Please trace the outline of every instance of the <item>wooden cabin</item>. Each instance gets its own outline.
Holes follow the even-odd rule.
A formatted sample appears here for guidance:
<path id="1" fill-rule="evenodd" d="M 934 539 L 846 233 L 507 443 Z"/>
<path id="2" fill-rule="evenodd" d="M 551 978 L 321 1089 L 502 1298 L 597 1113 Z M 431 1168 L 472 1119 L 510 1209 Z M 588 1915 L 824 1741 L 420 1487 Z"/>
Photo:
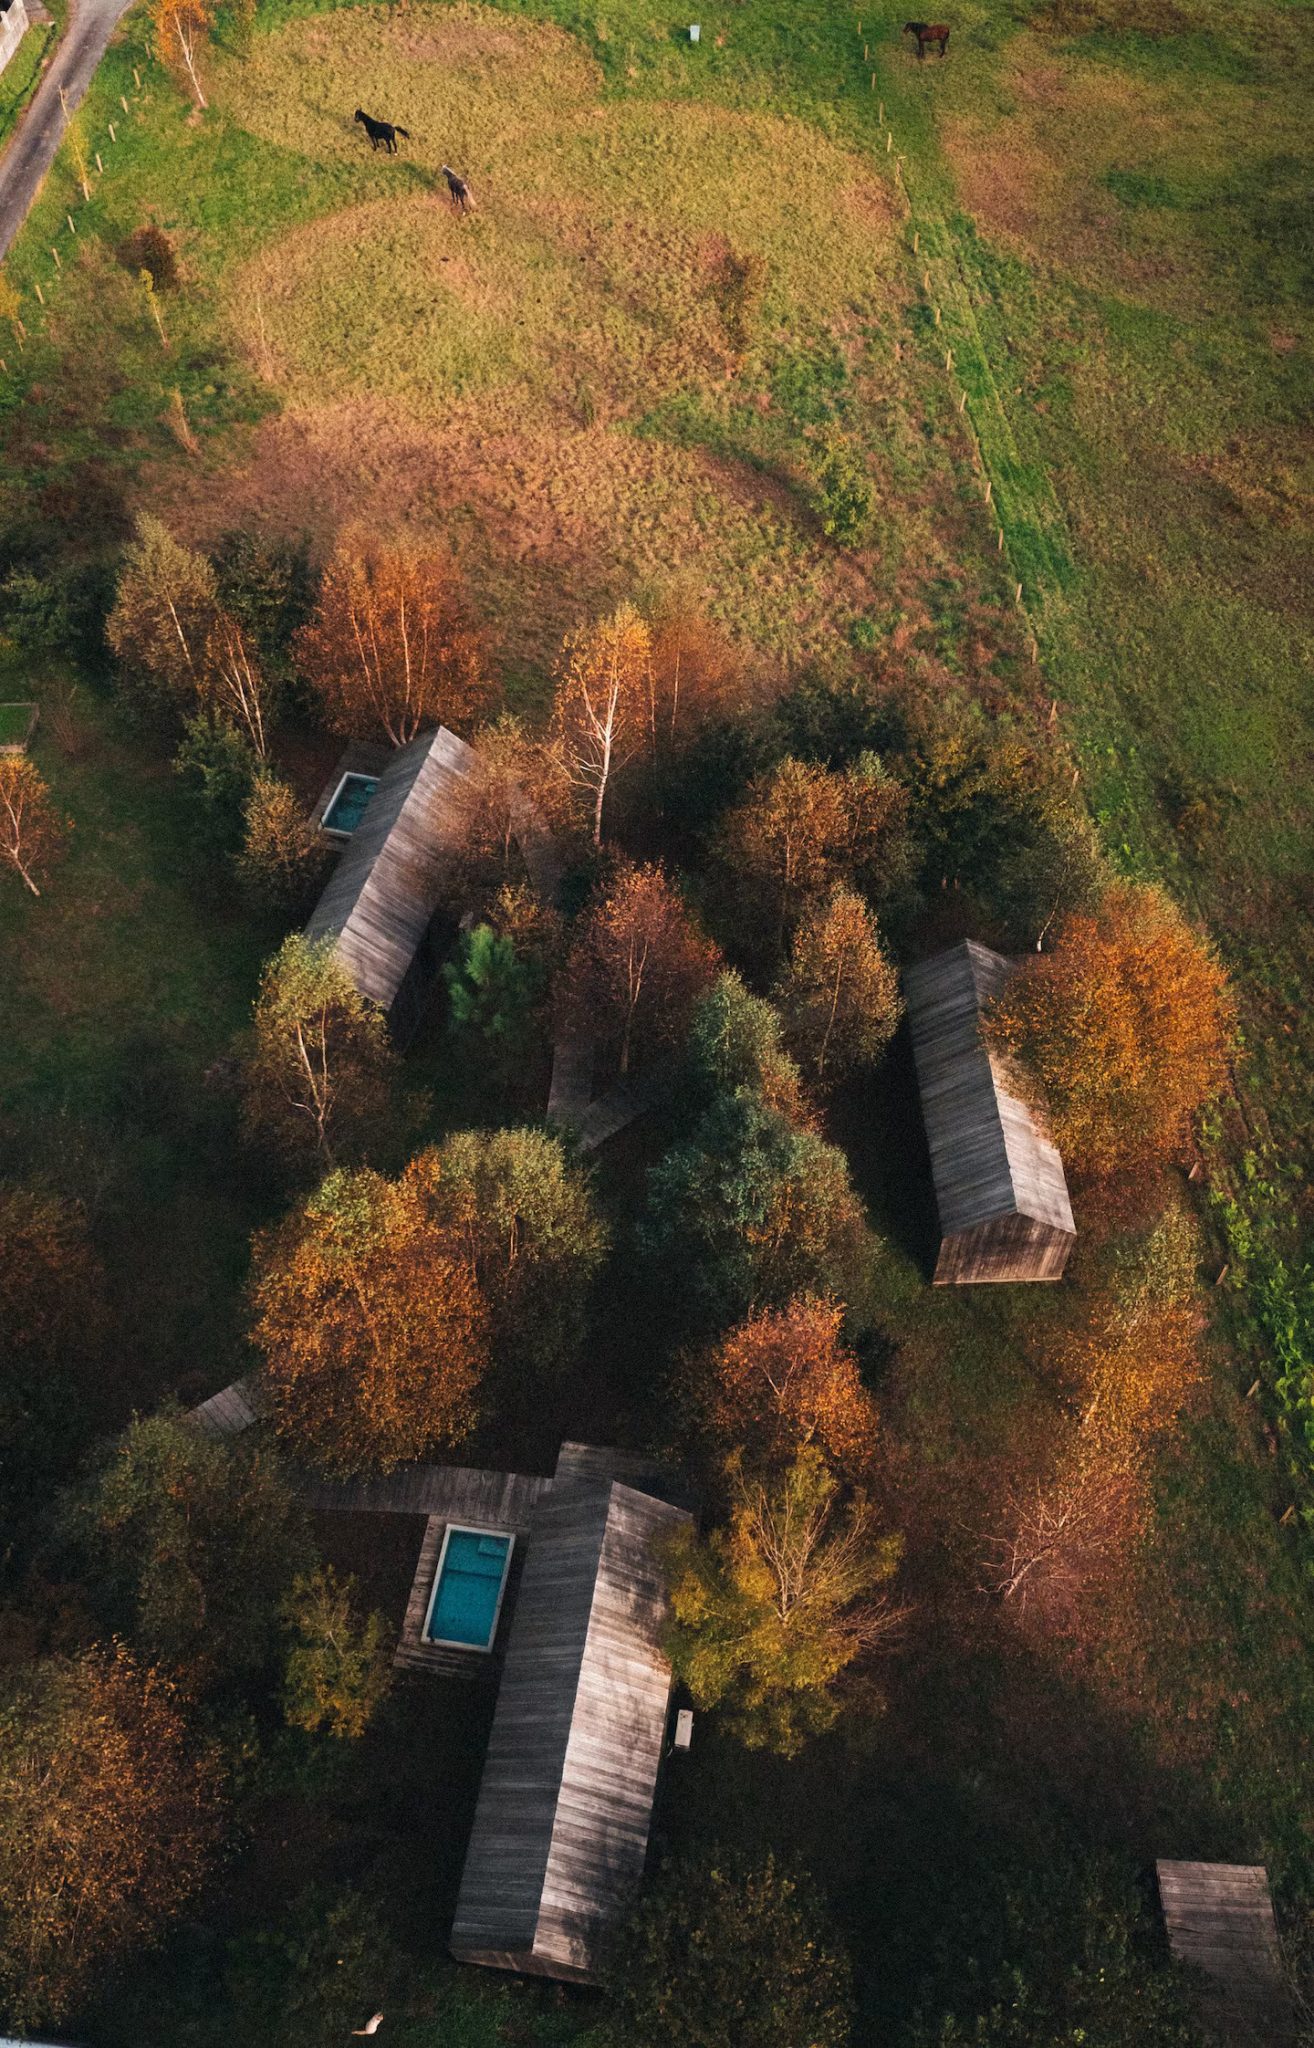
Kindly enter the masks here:
<path id="1" fill-rule="evenodd" d="M 444 949 L 436 920 L 447 861 L 463 837 L 481 768 L 474 750 L 444 727 L 395 752 L 384 769 L 307 925 L 306 935 L 312 942 L 332 937 L 335 952 L 360 992 L 384 1008 L 396 1037 L 405 1040 L 418 1026 L 426 990 L 436 972 Z"/>
<path id="2" fill-rule="evenodd" d="M 1197 2011 L 1209 2037 L 1222 2048 L 1293 2048 L 1298 2036 L 1295 2013 L 1283 1966 L 1266 1870 L 1263 1866 L 1160 1860 L 1155 1867 L 1170 1949 L 1175 1959 L 1195 1973 Z"/>
<path id="3" fill-rule="evenodd" d="M 483 1774 L 458 1899 L 450 1946 L 457 1959 L 576 1982 L 595 1979 L 602 1941 L 627 1908 L 643 1874 L 658 1773 L 665 1746 L 672 1674 L 659 1646 L 666 1615 L 665 1587 L 652 1544 L 690 1518 L 685 1512 L 590 1465 L 588 1454 L 571 1464 L 564 1456 L 555 1478 L 533 1509 Z"/>
<path id="4" fill-rule="evenodd" d="M 1061 1157 L 1010 1079 L 1003 1061 L 987 1049 L 981 1027 L 982 1011 L 1005 987 L 1015 964 L 977 942 L 965 941 L 905 971 L 905 997 L 938 1212 L 940 1240 L 934 1284 L 1057 1280 L 1062 1276 L 1076 1236 Z"/>

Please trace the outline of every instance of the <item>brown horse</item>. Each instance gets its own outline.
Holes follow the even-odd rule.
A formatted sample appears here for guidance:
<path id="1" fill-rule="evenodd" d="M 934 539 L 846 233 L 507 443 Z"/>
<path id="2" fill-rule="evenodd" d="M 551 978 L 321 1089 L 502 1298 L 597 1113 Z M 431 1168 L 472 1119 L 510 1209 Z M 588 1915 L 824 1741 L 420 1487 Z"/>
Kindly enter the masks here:
<path id="1" fill-rule="evenodd" d="M 927 46 L 938 44 L 941 60 L 945 55 L 951 30 L 948 25 L 909 21 L 905 23 L 902 32 L 913 34 L 917 40 L 919 60 L 924 60 Z"/>

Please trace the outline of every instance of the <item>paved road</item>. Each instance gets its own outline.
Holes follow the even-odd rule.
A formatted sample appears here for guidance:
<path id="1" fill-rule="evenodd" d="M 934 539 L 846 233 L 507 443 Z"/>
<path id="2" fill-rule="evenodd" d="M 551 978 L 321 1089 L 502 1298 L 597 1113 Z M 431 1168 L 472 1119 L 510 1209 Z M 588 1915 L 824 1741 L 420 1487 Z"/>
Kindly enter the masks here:
<path id="1" fill-rule="evenodd" d="M 121 16 L 125 13 L 132 0 L 73 0 L 70 22 L 61 42 L 0 163 L 0 258 L 8 251 L 35 197 L 58 148 L 65 126 L 59 91 L 62 85 L 70 113 L 80 103 Z"/>

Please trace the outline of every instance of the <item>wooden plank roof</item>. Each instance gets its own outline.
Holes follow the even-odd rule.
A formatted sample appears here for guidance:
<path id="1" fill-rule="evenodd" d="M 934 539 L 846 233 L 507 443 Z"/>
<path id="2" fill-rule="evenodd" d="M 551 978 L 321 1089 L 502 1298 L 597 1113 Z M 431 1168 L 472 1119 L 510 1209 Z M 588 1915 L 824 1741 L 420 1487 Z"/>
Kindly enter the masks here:
<path id="1" fill-rule="evenodd" d="M 550 1477 L 462 1467 L 419 1464 L 403 1466 L 383 1475 L 342 1481 L 308 1478 L 301 1491 L 308 1505 L 317 1510 L 421 1514 L 452 1522 L 522 1534 L 528 1530 L 537 1501 L 554 1485 Z"/>
<path id="2" fill-rule="evenodd" d="M 360 992 L 389 1010 L 396 998 L 438 905 L 445 857 L 463 836 L 469 805 L 481 771 L 476 752 L 444 727 L 398 751 L 383 771 L 360 824 L 348 842 L 305 929 L 311 942 L 333 937 L 336 952 Z"/>
<path id="3" fill-rule="evenodd" d="M 906 1002 L 941 1227 L 946 1238 L 1016 1214 L 1075 1237 L 1075 1229 L 1062 1163 L 1057 1149 L 1041 1131 L 1030 1109 L 1010 1085 L 1005 1064 L 987 1049 L 981 1031 L 981 1010 L 1004 989 L 1014 965 L 997 953 L 973 941 L 966 941 L 904 972 Z"/>
<path id="4" fill-rule="evenodd" d="M 1155 1865 L 1170 1948 L 1175 1958 L 1198 1973 L 1198 2009 L 1210 2034 L 1227 2048 L 1285 2048 L 1297 2039 L 1295 2015 L 1284 1972 L 1266 1870 L 1261 1866 L 1162 1860 Z"/>
<path id="5" fill-rule="evenodd" d="M 586 1982 L 596 1972 L 599 1943 L 642 1877 L 672 1677 L 659 1645 L 666 1612 L 665 1586 L 653 1549 L 654 1539 L 688 1519 L 683 1511 L 608 1476 L 590 1476 L 578 1465 L 579 1477 L 561 1473 L 535 1509 L 452 1933 L 451 1948 L 459 1958 Z"/>

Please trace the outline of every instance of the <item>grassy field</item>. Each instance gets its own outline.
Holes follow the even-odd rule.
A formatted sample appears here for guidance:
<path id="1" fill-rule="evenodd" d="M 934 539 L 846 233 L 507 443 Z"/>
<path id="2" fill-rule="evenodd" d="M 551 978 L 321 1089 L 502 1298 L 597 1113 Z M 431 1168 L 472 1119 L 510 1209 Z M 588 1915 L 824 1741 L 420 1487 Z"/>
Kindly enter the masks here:
<path id="1" fill-rule="evenodd" d="M 924 1924 L 956 1869 L 991 1889 L 1067 1836 L 1146 1862 L 1158 1853 L 1267 1857 L 1293 1908 L 1312 1898 L 1310 1611 L 1301 1530 L 1279 1528 L 1303 1455 L 1242 1400 L 1284 1297 L 1255 1291 L 1261 1245 L 1298 1286 L 1308 1208 L 1314 1033 L 1306 997 L 1311 958 L 1310 217 L 1301 204 L 1311 63 L 1303 11 L 1168 0 L 1073 0 L 957 9 L 949 61 L 918 64 L 890 18 L 799 1 L 711 7 L 698 46 L 650 5 L 263 9 L 251 57 L 216 53 L 198 120 L 128 39 L 113 53 L 88 109 L 108 165 L 74 246 L 60 222 L 76 188 L 57 172 L 10 266 L 32 334 L 21 372 L 0 387 L 7 474 L 0 503 L 64 508 L 80 551 L 148 502 L 203 539 L 235 524 L 329 540 L 352 520 L 452 536 L 514 684 L 532 701 L 558 633 L 583 611 L 677 572 L 692 578 L 771 684 L 808 661 L 937 693 L 959 681 L 995 710 L 1056 715 L 1110 848 L 1129 870 L 1164 876 L 1216 934 L 1243 989 L 1249 1055 L 1209 1145 L 1209 1180 L 1232 1246 L 1206 1394 L 1162 1471 L 1154 1535 L 1075 1633 L 1023 1638 L 980 1596 L 975 1550 L 1003 1460 L 1047 1413 L 1046 1335 L 1079 1310 L 1094 1265 L 1052 1295 L 929 1293 L 906 1224 L 908 1138 L 880 1102 L 845 1113 L 842 1132 L 887 1243 L 873 1347 L 917 1612 L 869 1748 L 830 1740 L 792 1771 L 703 1740 L 666 1834 L 790 1840 L 836 1893 L 859 1954 L 872 2039 L 909 2016 L 928 1968 Z M 0 930 L 13 961 L 3 1019 L 20 1150 L 54 1106 L 117 1161 L 145 1207 L 123 1231 L 124 1287 L 141 1288 L 153 1384 L 233 1348 L 244 1237 L 261 1200 L 228 1181 L 229 1111 L 200 1082 L 246 1012 L 264 936 L 210 900 L 172 778 L 92 697 L 78 756 L 41 737 L 37 753 L 78 827 L 66 873 L 36 914 L 7 891 Z M 853 437 L 878 487 L 872 544 L 849 556 L 823 542 L 816 513 L 816 434 L 831 423 Z M 177 238 L 185 284 L 159 301 L 166 342 L 113 247 L 147 218 Z M 349 117 L 357 103 L 413 129 L 398 160 L 370 156 Z M 735 333 L 734 265 L 757 257 L 764 288 L 747 337 Z M 457 220 L 434 175 L 444 159 L 470 176 L 477 211 Z M 174 390 L 200 446 L 189 455 L 166 423 Z M 165 1228 L 181 1249 L 165 1283 L 148 1254 Z M 635 1189 L 607 1185 L 622 1234 Z M 617 1381 L 640 1367 L 617 1337 Z"/>

